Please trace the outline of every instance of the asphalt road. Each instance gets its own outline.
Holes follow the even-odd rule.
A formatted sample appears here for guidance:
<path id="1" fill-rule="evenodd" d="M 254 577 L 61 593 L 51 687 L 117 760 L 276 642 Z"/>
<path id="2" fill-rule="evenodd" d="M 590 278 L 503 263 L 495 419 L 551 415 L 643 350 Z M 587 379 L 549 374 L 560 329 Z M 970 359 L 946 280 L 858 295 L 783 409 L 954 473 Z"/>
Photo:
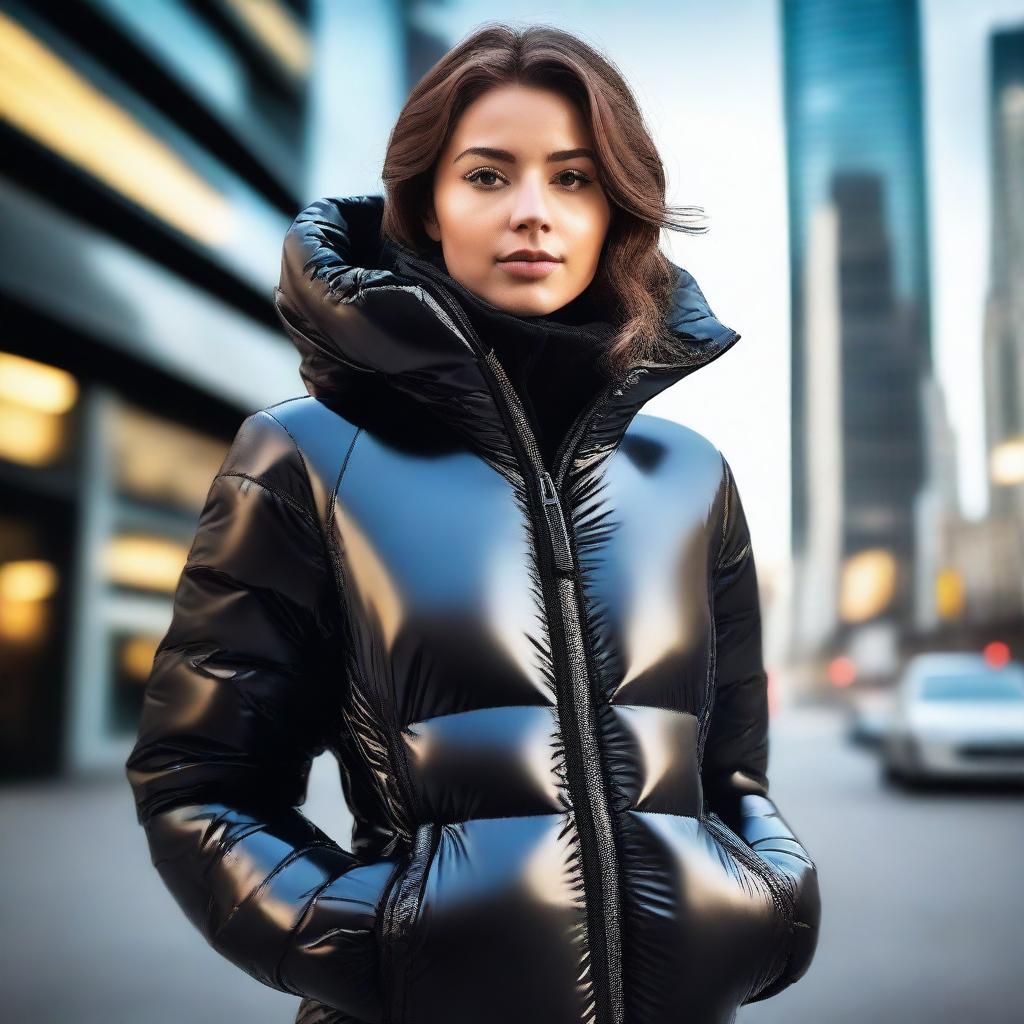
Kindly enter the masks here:
<path id="1" fill-rule="evenodd" d="M 737 1024 L 1007 1024 L 1024 1019 L 1024 879 L 1024 797 L 1018 792 L 971 790 L 905 793 L 881 787 L 872 755 L 845 745 L 839 720 L 828 711 L 788 709 L 772 721 L 771 794 L 818 864 L 823 896 L 822 930 L 817 954 L 808 974 L 783 994 L 740 1010 Z M 0 969 L 5 1019 L 40 1024 L 218 1024 L 291 1024 L 299 1001 L 252 980 L 209 948 L 180 912 L 155 873 L 123 777 L 76 784 L 36 784 L 0 789 L 2 884 L 0 898 L 3 946 Z M 315 765 L 306 812 L 345 846 L 349 826 L 332 760 L 322 757 Z M 687 1024 L 686 1007 L 680 1006 L 679 1023 Z"/>

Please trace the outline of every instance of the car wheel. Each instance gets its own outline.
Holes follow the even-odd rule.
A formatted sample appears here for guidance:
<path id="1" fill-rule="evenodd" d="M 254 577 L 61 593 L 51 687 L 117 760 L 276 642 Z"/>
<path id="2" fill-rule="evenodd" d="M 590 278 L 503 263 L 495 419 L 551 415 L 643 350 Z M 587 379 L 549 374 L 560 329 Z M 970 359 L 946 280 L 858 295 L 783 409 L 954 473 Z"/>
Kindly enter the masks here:
<path id="1" fill-rule="evenodd" d="M 881 767 L 880 774 L 881 779 L 884 784 L 898 787 L 905 784 L 906 778 L 901 769 L 894 763 L 887 759 L 882 759 L 880 766 Z"/>

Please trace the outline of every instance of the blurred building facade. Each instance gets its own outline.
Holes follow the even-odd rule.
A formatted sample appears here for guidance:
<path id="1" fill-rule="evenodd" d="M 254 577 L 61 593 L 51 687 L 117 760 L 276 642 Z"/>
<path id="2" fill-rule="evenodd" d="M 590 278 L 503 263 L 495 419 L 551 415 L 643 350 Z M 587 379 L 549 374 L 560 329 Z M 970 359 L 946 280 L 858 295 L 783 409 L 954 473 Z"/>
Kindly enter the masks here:
<path id="1" fill-rule="evenodd" d="M 450 46 L 431 3 L 385 0 L 359 11 L 332 0 L 95 0 L 43 5 L 13 0 L 0 11 L 0 136 L 7 158 L 0 180 L 0 301 L 6 326 L 0 353 L 0 778 L 120 771 L 132 743 L 155 647 L 170 621 L 173 592 L 208 489 L 240 421 L 254 410 L 303 393 L 296 353 L 277 320 L 272 300 L 284 234 L 296 212 L 320 195 L 377 191 L 386 134 L 411 86 Z M 358 69 L 359 103 L 352 103 L 354 70 Z"/>
<path id="2" fill-rule="evenodd" d="M 982 327 L 985 436 L 989 491 L 988 512 L 978 519 L 965 517 L 953 484 L 954 443 L 940 408 L 941 395 L 933 391 L 925 408 L 929 458 L 926 483 L 919 496 L 919 589 L 914 633 L 904 638 L 904 649 L 949 648 L 983 649 L 990 641 L 1007 644 L 1018 659 L 1024 651 L 1024 361 L 1024 123 L 1024 24 L 991 33 L 988 42 L 989 167 L 991 182 L 989 289 Z"/>
<path id="3" fill-rule="evenodd" d="M 989 51 L 990 92 L 991 232 L 990 284 L 986 310 L 984 341 L 984 373 L 990 516 L 992 532 L 991 545 L 998 553 L 1000 588 L 998 599 L 1008 612 L 1024 616 L 1024 22 L 1018 27 L 992 33 Z"/>
<path id="4" fill-rule="evenodd" d="M 792 330 L 792 531 L 794 554 L 793 648 L 800 655 L 838 646 L 863 623 L 899 630 L 913 624 L 918 593 L 920 517 L 918 497 L 926 482 L 930 457 L 927 408 L 940 425 L 945 413 L 931 374 L 928 259 L 919 14 L 914 0 L 868 0 L 854 5 L 824 0 L 785 0 L 782 6 L 789 205 Z"/>
<path id="5" fill-rule="evenodd" d="M 0 132 L 5 156 L 0 198 L 3 221 L 0 297 L 5 327 L 0 353 L 0 776 L 11 777 L 106 769 L 122 764 L 134 732 L 155 645 L 169 622 L 171 597 L 210 482 L 241 419 L 255 409 L 301 392 L 296 356 L 276 321 L 272 303 L 281 239 L 305 194 L 311 60 L 310 11 L 305 0 L 261 3 L 93 0 L 71 4 L 7 3 L 0 15 Z"/>

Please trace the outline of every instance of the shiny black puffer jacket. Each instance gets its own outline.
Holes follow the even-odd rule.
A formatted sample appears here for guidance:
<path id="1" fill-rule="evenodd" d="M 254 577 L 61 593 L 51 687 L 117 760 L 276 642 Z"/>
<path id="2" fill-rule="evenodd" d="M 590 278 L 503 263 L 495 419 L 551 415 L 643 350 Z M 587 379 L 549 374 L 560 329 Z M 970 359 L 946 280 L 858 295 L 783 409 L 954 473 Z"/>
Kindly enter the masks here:
<path id="1" fill-rule="evenodd" d="M 736 481 L 716 446 L 680 424 L 639 412 L 652 396 L 724 353 L 740 336 L 715 318 L 693 278 L 680 268 L 668 324 L 678 347 L 672 363 L 638 365 L 609 385 L 577 419 L 549 472 L 500 362 L 443 285 L 402 249 L 379 244 L 380 196 L 317 201 L 297 218 L 286 239 L 277 312 L 300 353 L 308 393 L 247 417 L 211 487 L 175 597 L 173 621 L 156 654 L 136 745 L 126 767 L 154 864 L 184 911 L 216 950 L 268 986 L 306 997 L 301 1012 L 311 1019 L 378 1024 L 719 1024 L 733 1020 L 738 1006 L 779 993 L 807 971 L 818 939 L 820 899 L 814 862 L 767 795 L 767 708 L 755 563 Z M 349 852 L 300 813 L 312 758 L 326 749 L 335 754 L 354 826 Z"/>

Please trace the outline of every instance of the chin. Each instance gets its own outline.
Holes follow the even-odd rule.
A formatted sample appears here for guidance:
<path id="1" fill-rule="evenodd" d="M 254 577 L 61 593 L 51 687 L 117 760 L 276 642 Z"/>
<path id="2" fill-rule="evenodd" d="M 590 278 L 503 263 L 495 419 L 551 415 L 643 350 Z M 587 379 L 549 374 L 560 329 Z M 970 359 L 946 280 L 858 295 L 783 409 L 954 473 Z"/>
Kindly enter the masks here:
<path id="1" fill-rule="evenodd" d="M 492 297 L 487 297 L 492 304 L 506 311 L 520 316 L 533 317 L 544 316 L 558 309 L 568 301 L 546 295 L 529 293 L 531 287 L 528 283 L 523 289 L 512 295 L 505 289 Z"/>

